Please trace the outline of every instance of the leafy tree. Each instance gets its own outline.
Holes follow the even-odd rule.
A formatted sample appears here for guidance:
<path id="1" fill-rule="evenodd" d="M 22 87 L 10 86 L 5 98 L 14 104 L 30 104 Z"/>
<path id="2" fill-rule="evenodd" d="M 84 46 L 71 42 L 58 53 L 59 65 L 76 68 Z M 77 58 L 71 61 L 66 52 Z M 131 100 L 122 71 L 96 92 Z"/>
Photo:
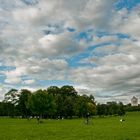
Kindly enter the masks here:
<path id="1" fill-rule="evenodd" d="M 8 102 L 7 103 L 5 102 L 0 102 L 0 116 L 9 116 L 13 117 L 15 114 L 15 107 L 12 103 Z"/>
<path id="2" fill-rule="evenodd" d="M 58 94 L 56 95 L 54 101 L 55 99 L 56 109 L 56 117 L 58 117 L 62 118 L 63 117 L 65 113 L 64 112 L 64 99 L 62 95 L 60 94 Z"/>
<path id="3" fill-rule="evenodd" d="M 125 111 L 124 106 L 122 102 L 119 102 L 118 106 L 119 105 L 118 115 L 123 116 L 121 115 L 125 115 Z"/>
<path id="4" fill-rule="evenodd" d="M 107 114 L 107 113 L 106 110 L 107 112 L 106 108 L 106 104 L 97 104 L 97 115 L 101 116 Z"/>
<path id="5" fill-rule="evenodd" d="M 46 115 L 53 115 L 53 114 L 55 111 L 55 103 L 52 95 L 49 95 L 46 90 L 37 90 L 37 91 L 33 93 L 31 97 L 29 98 L 28 105 L 29 109 L 31 110 L 33 114 L 37 115 L 41 118 Z"/>
<path id="6" fill-rule="evenodd" d="M 131 111 L 129 112 L 136 111 L 140 111 L 140 104 L 137 106 L 131 106 L 131 104 L 128 104 L 124 106 L 124 110 L 127 111 Z"/>
<path id="7" fill-rule="evenodd" d="M 28 117 L 31 113 L 27 105 L 28 103 L 28 101 L 31 95 L 31 91 L 30 91 L 26 89 L 22 89 L 20 93 L 18 103 L 18 107 L 19 111 L 23 117 Z"/>
<path id="8" fill-rule="evenodd" d="M 84 117 L 87 113 L 90 113 L 90 115 L 94 115 L 95 113 L 96 107 L 95 103 L 94 98 L 91 94 L 90 96 L 84 95 L 78 95 L 76 90 L 75 90 L 73 86 L 65 85 L 60 88 L 56 86 L 51 86 L 46 90 L 38 90 L 32 93 L 28 90 L 26 89 L 22 89 L 21 92 L 19 92 L 15 89 L 11 89 L 8 93 L 5 94 L 4 103 L 9 103 L 13 105 L 14 107 L 14 111 L 16 115 L 21 115 L 24 117 L 26 117 L 30 115 L 36 115 L 42 117 L 51 117 L 55 118 L 59 116 L 60 118 L 65 117 L 65 118 L 69 117 L 71 118 L 76 115 L 80 117 Z"/>
<path id="9" fill-rule="evenodd" d="M 87 105 L 87 112 L 91 115 L 95 115 L 96 111 L 96 107 L 95 104 L 91 103 L 93 102 L 88 102 Z"/>
<path id="10" fill-rule="evenodd" d="M 117 103 L 115 102 L 107 102 L 107 104 L 109 107 L 109 114 L 112 115 L 117 115 L 118 113 L 119 107 Z"/>
<path id="11" fill-rule="evenodd" d="M 74 102 L 75 98 L 74 100 L 72 96 L 68 96 L 64 101 L 64 107 L 63 105 L 64 110 L 64 114 L 65 118 L 69 117 L 72 118 L 72 117 L 74 114 Z"/>
<path id="12" fill-rule="evenodd" d="M 19 96 L 18 90 L 16 89 L 12 89 L 10 90 L 6 93 L 4 97 L 4 101 L 2 102 L 7 102 L 8 103 L 9 102 L 15 105 L 17 105 L 18 100 Z"/>
<path id="13" fill-rule="evenodd" d="M 74 105 L 75 97 L 77 96 L 77 92 L 76 91 L 73 87 L 74 86 L 64 85 L 66 86 L 61 86 L 63 87 L 59 88 L 56 86 L 52 86 L 47 89 L 48 94 L 49 94 L 53 95 L 56 105 L 56 112 L 55 116 L 58 117 L 62 118 L 63 117 L 72 117 L 72 115 L 74 115 L 73 107 Z"/>
<path id="14" fill-rule="evenodd" d="M 87 95 L 79 96 L 81 95 L 79 95 L 76 100 L 75 103 L 75 105 L 74 110 L 76 115 L 80 117 L 85 117 L 87 113 L 91 113 L 89 114 L 91 115 L 95 114 L 92 112 L 95 112 L 95 106 L 94 105 Z"/>
<path id="15" fill-rule="evenodd" d="M 47 88 L 47 93 L 49 94 L 53 94 L 51 95 L 55 96 L 59 94 L 60 94 L 60 88 L 56 86 L 51 86 Z"/>
<path id="16" fill-rule="evenodd" d="M 107 102 L 107 104 L 98 104 L 96 108 L 97 108 L 97 115 L 101 116 L 104 115 L 124 115 L 125 114 L 124 105 L 120 102 L 121 103 L 111 102 Z"/>
<path id="17" fill-rule="evenodd" d="M 60 89 L 61 95 L 64 96 L 70 96 L 68 95 L 72 96 L 76 96 L 77 95 L 77 91 L 75 90 L 73 86 L 65 85 L 66 86 L 62 86 Z"/>

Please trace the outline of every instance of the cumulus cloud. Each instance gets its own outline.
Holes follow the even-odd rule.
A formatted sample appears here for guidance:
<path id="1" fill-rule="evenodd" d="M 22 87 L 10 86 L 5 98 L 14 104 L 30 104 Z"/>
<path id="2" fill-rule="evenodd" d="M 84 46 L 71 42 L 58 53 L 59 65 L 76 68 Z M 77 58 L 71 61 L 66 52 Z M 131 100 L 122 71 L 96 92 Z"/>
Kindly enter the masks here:
<path id="1" fill-rule="evenodd" d="M 111 36 L 107 35 L 109 36 L 105 36 L 99 37 L 97 36 L 93 37 L 93 43 L 96 44 L 109 43 L 117 43 L 119 40 L 117 36 Z"/>
<path id="2" fill-rule="evenodd" d="M 80 52 L 81 49 L 82 51 L 82 47 L 80 47 L 80 45 L 75 41 L 70 38 L 71 36 L 65 33 L 57 35 L 48 35 L 40 39 L 39 42 L 41 45 L 41 47 L 37 48 L 37 51 L 41 51 L 41 52 L 46 54 L 48 57 L 51 56 L 55 57 L 55 56 L 59 57 L 57 56 L 69 56 L 76 53 Z"/>
<path id="3" fill-rule="evenodd" d="M 6 70 L 2 70 L 1 72 L 5 77 L 2 83 L 6 85 L 9 84 L 15 86 L 20 85 L 20 87 L 34 86 L 37 80 L 58 80 L 74 82 L 76 88 L 80 93 L 93 94 L 100 100 L 110 101 L 112 99 L 117 100 L 128 101 L 130 96 L 133 94 L 139 96 L 140 66 L 140 55 L 139 57 L 140 49 L 140 32 L 139 34 L 140 14 L 139 12 L 140 6 L 138 5 L 130 10 L 124 8 L 116 10 L 113 4 L 117 1 L 111 0 L 68 0 L 70 1 L 62 0 L 14 0 L 12 1 L 8 0 L 2 1 L 0 0 L 0 67 L 8 66 L 12 66 L 12 69 Z M 9 89 L 5 86 L 1 89 L 1 93 Z M 123 37 L 116 35 L 120 33 L 130 37 Z M 74 63 L 78 65 L 72 67 L 70 66 Z M 82 32 L 86 32 L 86 35 L 82 36 Z M 25 75 L 28 79 L 22 79 Z M 68 28 L 74 29 L 72 31 L 68 30 Z M 90 36 L 88 39 L 88 32 Z"/>
<path id="4" fill-rule="evenodd" d="M 21 76 L 24 75 L 25 71 L 25 68 L 23 67 L 19 67 L 21 68 L 17 68 L 14 70 L 2 72 L 6 75 L 4 76 L 6 76 L 5 83 L 12 84 L 16 84 L 21 82 Z"/>
<path id="5" fill-rule="evenodd" d="M 105 96 L 106 94 L 111 97 L 117 93 L 117 94 L 122 93 L 126 93 L 131 92 L 132 95 L 135 92 L 132 90 L 136 89 L 136 86 L 139 90 L 139 83 L 136 83 L 140 80 L 140 76 L 139 70 L 140 72 L 140 67 L 132 65 L 133 66 L 114 66 L 116 67 L 108 66 L 101 66 L 97 68 L 92 68 L 84 69 L 86 68 L 81 68 L 74 70 L 71 71 L 71 75 L 72 80 L 76 83 L 81 83 L 84 85 L 83 88 L 84 90 L 84 87 L 88 87 L 91 89 L 95 89 L 97 93 L 98 92 L 102 93 L 102 96 Z M 96 90 L 96 88 L 100 89 L 101 90 Z M 139 91 L 136 93 L 139 95 L 138 93 Z M 90 91 L 89 93 L 91 93 Z"/>
<path id="6" fill-rule="evenodd" d="M 133 36 L 135 38 L 139 39 L 140 35 L 139 31 L 138 30 L 140 22 L 140 14 L 139 9 L 140 11 L 140 5 L 137 5 L 137 6 L 133 8 L 131 12 L 130 12 L 126 9 L 124 8 L 120 10 L 116 13 L 115 12 L 114 17 L 113 20 L 115 21 L 110 23 L 112 27 L 112 31 L 113 29 L 114 31 L 123 33 L 128 34 L 131 36 Z"/>
<path id="7" fill-rule="evenodd" d="M 30 79 L 28 80 L 24 80 L 24 82 L 23 83 L 27 85 L 34 84 L 35 82 L 35 80 L 34 79 Z"/>
<path id="8" fill-rule="evenodd" d="M 97 0 L 87 0 L 89 1 L 83 0 L 77 0 L 75 1 L 71 0 L 66 2 L 65 0 L 56 1 L 44 0 L 40 0 L 37 5 L 33 7 L 27 7 L 23 9 L 19 9 L 19 8 L 14 11 L 13 10 L 13 15 L 16 20 L 21 21 L 22 18 L 24 22 L 39 26 L 43 25 L 43 26 L 48 24 L 49 23 L 58 23 L 63 21 L 65 26 L 74 27 L 81 30 L 82 28 L 86 28 L 92 26 L 96 27 L 97 28 L 104 27 L 108 20 L 110 20 L 111 14 L 113 10 L 112 7 L 115 1 L 113 0 L 103 0 L 105 1 Z"/>
<path id="9" fill-rule="evenodd" d="M 66 77 L 66 72 L 68 68 L 67 62 L 64 60 L 60 59 L 52 60 L 47 59 L 49 58 L 45 58 L 40 60 L 32 59 L 28 60 L 27 65 L 28 66 L 27 69 L 27 73 L 39 79 L 41 79 L 39 78 L 46 80 L 44 79 L 49 80 L 64 80 Z"/>
<path id="10" fill-rule="evenodd" d="M 0 87 L 0 98 L 1 100 L 4 99 L 4 95 L 6 92 L 6 88 L 4 88 Z"/>

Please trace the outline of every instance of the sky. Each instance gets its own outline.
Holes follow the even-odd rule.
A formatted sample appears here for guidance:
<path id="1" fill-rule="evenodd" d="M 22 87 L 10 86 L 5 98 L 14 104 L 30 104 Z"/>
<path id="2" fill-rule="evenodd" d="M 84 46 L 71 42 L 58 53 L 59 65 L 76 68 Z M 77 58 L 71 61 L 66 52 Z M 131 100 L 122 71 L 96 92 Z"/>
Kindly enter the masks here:
<path id="1" fill-rule="evenodd" d="M 117 102 L 121 101 L 128 104 L 133 95 L 140 98 L 140 17 L 140 0 L 0 0 L 0 100 L 2 100 L 6 92 L 12 88 L 21 89 L 28 89 L 32 91 L 41 88 L 46 88 L 50 86 L 55 86 L 72 85 L 77 90 L 79 94 L 93 94 L 97 102 L 117 101 Z"/>

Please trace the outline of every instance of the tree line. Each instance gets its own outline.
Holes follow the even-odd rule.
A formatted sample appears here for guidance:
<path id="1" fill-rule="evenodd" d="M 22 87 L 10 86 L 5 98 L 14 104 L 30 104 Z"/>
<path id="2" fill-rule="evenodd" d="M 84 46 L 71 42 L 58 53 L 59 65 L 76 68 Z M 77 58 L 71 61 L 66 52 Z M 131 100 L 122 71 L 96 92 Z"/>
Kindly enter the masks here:
<path id="1" fill-rule="evenodd" d="M 127 112 L 140 111 L 140 104 L 137 106 L 131 106 L 131 104 L 127 104 L 126 106 L 125 104 L 125 109 Z"/>
<path id="2" fill-rule="evenodd" d="M 117 115 L 121 116 L 124 115 L 125 115 L 125 110 L 124 106 L 122 102 L 117 103 L 115 102 L 108 102 L 105 104 L 97 104 L 96 109 L 97 107 L 97 114 L 100 116 Z"/>
<path id="3" fill-rule="evenodd" d="M 91 114 L 90 115 L 90 116 L 97 115 L 101 116 L 104 115 L 123 115 L 125 114 L 124 107 L 122 103 L 110 102 L 106 104 L 96 104 L 95 100 L 93 95 L 79 95 L 77 91 L 75 90 L 73 86 L 65 85 L 66 86 L 59 87 L 55 86 L 51 86 L 46 89 L 40 89 L 33 92 L 29 90 L 25 89 L 23 89 L 19 91 L 16 89 L 12 89 L 7 92 L 4 97 L 4 99 L 0 104 L 0 116 L 12 116 L 10 117 L 18 116 L 22 116 L 22 118 L 27 118 L 30 116 L 38 116 L 42 118 L 63 118 L 82 117 L 86 117 L 87 113 Z"/>
<path id="4" fill-rule="evenodd" d="M 88 111 L 91 115 L 95 115 L 96 108 L 94 98 L 91 94 L 90 96 L 84 95 L 78 95 L 76 90 L 72 87 L 74 86 L 65 85 L 60 88 L 56 86 L 52 86 L 46 89 L 40 89 L 36 91 L 32 92 L 26 89 L 22 89 L 19 93 L 19 91 L 15 89 L 11 89 L 10 91 L 6 93 L 4 99 L 0 104 L 0 116 L 21 116 L 24 118 L 26 118 L 30 116 L 39 116 L 45 118 L 72 118 L 73 116 L 84 117 L 87 113 Z"/>

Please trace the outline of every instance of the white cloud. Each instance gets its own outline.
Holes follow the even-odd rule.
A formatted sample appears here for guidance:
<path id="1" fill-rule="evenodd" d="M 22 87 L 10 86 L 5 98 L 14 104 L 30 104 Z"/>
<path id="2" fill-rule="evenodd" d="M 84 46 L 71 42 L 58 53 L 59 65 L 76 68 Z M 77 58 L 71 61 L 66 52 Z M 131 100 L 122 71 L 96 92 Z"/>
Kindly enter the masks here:
<path id="1" fill-rule="evenodd" d="M 128 102 L 128 98 L 134 94 L 138 96 L 139 98 L 140 87 L 139 89 L 140 84 L 137 82 L 140 80 L 140 76 L 139 70 L 140 72 L 140 67 L 132 65 L 133 66 L 122 66 L 118 67 L 106 66 L 102 66 L 92 69 L 94 68 L 81 68 L 74 70 L 72 70 L 69 78 L 74 82 L 78 84 L 78 83 L 83 85 L 83 87 L 87 87 L 90 89 L 83 92 L 88 93 L 90 93 L 98 97 L 99 93 L 101 94 L 100 98 L 104 99 L 107 95 L 112 101 L 114 96 L 116 101 L 117 99 L 121 101 L 119 96 L 115 98 L 115 94 L 117 94 L 117 95 L 121 93 L 124 94 L 126 94 L 125 97 L 127 97 L 125 101 L 125 103 Z M 132 94 L 127 94 L 129 93 L 131 93 Z"/>
<path id="2" fill-rule="evenodd" d="M 115 1 L 113 0 L 103 0 L 105 1 L 97 0 L 88 0 L 90 1 L 82 0 L 77 0 L 75 1 L 71 0 L 66 2 L 65 0 L 55 1 L 45 0 L 41 0 L 36 6 L 32 7 L 26 7 L 22 9 L 16 9 L 13 13 L 15 20 L 21 21 L 23 18 L 23 21 L 34 25 L 37 26 L 47 25 L 49 23 L 58 23 L 62 21 L 65 23 L 65 26 L 74 27 L 81 30 L 82 29 L 92 26 L 97 27 L 95 28 L 105 27 L 105 24 L 111 19 L 112 11 L 112 6 Z"/>
<path id="3" fill-rule="evenodd" d="M 110 23 L 112 27 L 112 30 L 116 32 L 120 32 L 123 33 L 128 34 L 133 37 L 137 39 L 139 39 L 140 35 L 140 32 L 138 30 L 140 22 L 140 15 L 139 11 L 140 9 L 140 5 L 136 6 L 135 9 L 134 7 L 130 13 L 126 8 L 125 10 L 125 8 L 117 12 L 115 11 L 113 20 L 111 21 L 114 21 Z"/>
<path id="4" fill-rule="evenodd" d="M 64 34 L 54 35 L 48 35 L 40 39 L 39 40 L 39 44 L 40 42 L 41 46 L 37 48 L 35 48 L 37 52 L 38 51 L 42 53 L 45 53 L 48 57 L 51 56 L 56 57 L 63 56 L 61 57 L 65 56 L 69 56 L 76 53 L 80 52 L 82 50 L 82 46 L 81 48 L 80 46 L 76 41 L 72 40 L 70 35 L 66 33 L 62 33 Z"/>
<path id="5" fill-rule="evenodd" d="M 65 80 L 72 81 L 78 85 L 77 89 L 81 92 L 84 93 L 84 92 L 94 94 L 99 97 L 109 100 L 114 99 L 115 100 L 120 99 L 125 100 L 125 96 L 128 100 L 133 93 L 139 96 L 139 83 L 140 79 L 139 75 L 140 67 L 140 55 L 140 39 L 139 25 L 140 23 L 139 12 L 140 6 L 138 6 L 129 11 L 125 8 L 118 11 L 113 9 L 114 0 L 75 0 L 77 1 L 71 0 L 68 1 L 64 0 L 41 0 L 32 4 L 27 5 L 22 1 L 14 0 L 14 2 L 9 0 L 0 1 L 0 44 L 0 63 L 1 67 L 5 65 L 8 66 L 12 66 L 16 69 L 2 72 L 6 77 L 4 80 L 5 84 L 15 85 L 20 84 L 21 86 L 28 85 L 34 85 L 36 80 Z M 67 60 L 73 56 L 77 56 L 81 53 L 80 57 L 85 55 L 85 59 L 81 60 L 82 63 L 96 64 L 97 67 L 87 66 L 78 66 L 71 68 Z M 93 38 L 90 42 L 86 42 L 83 38 L 79 41 L 75 39 L 75 36 L 81 32 L 88 29 L 92 29 L 94 30 L 92 34 Z M 93 46 L 99 44 L 104 44 L 107 43 L 111 43 L 111 45 L 101 46 L 94 49 L 88 52 L 84 51 L 90 46 Z M 129 38 L 121 38 L 114 35 L 116 33 L 128 34 L 132 37 Z M 109 35 L 97 36 L 95 31 L 99 32 L 104 31 L 109 33 Z M 75 32 L 68 32 L 66 27 L 74 28 Z M 23 80 L 21 76 L 27 76 L 29 80 Z M 125 95 L 118 98 L 118 93 Z M 86 57 L 87 53 L 91 56 Z M 2 89 L 5 90 L 7 86 Z M 73 61 L 77 61 L 74 58 Z"/>
<path id="6" fill-rule="evenodd" d="M 27 85 L 34 84 L 35 82 L 35 80 L 34 79 L 30 79 L 28 80 L 24 80 L 24 82 L 23 83 Z"/>
<path id="7" fill-rule="evenodd" d="M 17 84 L 21 82 L 21 76 L 25 74 L 26 70 L 25 71 L 25 67 L 21 67 L 17 68 L 14 70 L 2 72 L 6 75 L 4 76 L 6 76 L 5 83 L 12 84 Z"/>
<path id="8" fill-rule="evenodd" d="M 109 35 L 111 36 L 107 35 L 109 36 L 96 37 L 98 36 L 93 37 L 93 41 L 92 44 L 96 44 L 109 43 L 116 43 L 120 40 L 119 39 L 117 36 L 113 36 Z"/>

